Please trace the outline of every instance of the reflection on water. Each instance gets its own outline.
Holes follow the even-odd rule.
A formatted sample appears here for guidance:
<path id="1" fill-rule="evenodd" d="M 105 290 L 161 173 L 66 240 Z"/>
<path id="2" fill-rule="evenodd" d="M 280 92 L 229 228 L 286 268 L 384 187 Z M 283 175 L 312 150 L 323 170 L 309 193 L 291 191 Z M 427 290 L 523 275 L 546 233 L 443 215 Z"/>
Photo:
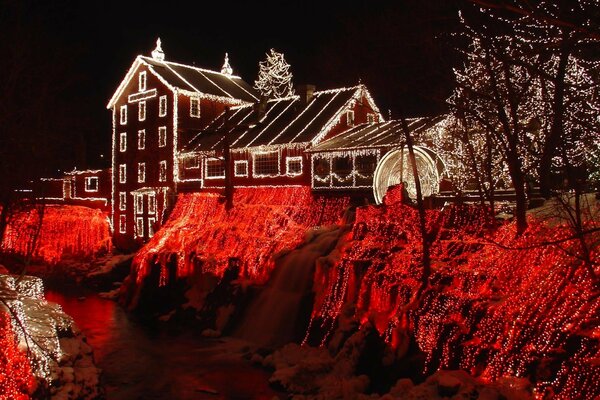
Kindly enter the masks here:
<path id="1" fill-rule="evenodd" d="M 103 380 L 109 400 L 148 399 L 272 399 L 276 393 L 266 385 L 269 374 L 265 371 L 252 367 L 249 363 L 230 351 L 232 344 L 228 342 L 202 339 L 188 333 L 172 332 L 145 326 L 129 319 L 123 310 L 113 302 L 92 294 L 82 297 L 74 293 L 47 290 L 46 298 L 61 305 L 66 313 L 72 316 L 94 349 L 96 362 L 103 371 Z"/>

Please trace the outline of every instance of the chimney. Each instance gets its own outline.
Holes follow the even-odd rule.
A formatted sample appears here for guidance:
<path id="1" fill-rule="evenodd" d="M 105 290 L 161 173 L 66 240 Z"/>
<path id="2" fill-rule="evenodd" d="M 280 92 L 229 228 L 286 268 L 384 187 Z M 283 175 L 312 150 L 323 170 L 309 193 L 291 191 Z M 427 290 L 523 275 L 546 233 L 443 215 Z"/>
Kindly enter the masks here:
<path id="1" fill-rule="evenodd" d="M 309 103 L 312 100 L 314 91 L 316 90 L 316 86 L 311 84 L 300 84 L 302 85 L 297 85 L 296 90 L 297 95 L 299 95 L 301 103 L 305 105 Z"/>

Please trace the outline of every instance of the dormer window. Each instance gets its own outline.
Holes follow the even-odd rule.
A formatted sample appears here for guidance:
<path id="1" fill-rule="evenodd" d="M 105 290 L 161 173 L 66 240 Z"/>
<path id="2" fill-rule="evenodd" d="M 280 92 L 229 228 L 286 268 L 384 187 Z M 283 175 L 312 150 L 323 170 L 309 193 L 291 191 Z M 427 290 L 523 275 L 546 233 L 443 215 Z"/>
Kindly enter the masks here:
<path id="1" fill-rule="evenodd" d="M 190 98 L 190 116 L 195 118 L 199 118 L 200 116 L 200 102 L 199 98 Z"/>
<path id="2" fill-rule="evenodd" d="M 354 126 L 354 111 L 350 111 L 352 110 L 346 112 L 346 122 L 347 126 L 351 127 Z"/>
<path id="3" fill-rule="evenodd" d="M 371 113 L 368 113 L 367 116 L 367 122 L 370 124 L 374 124 L 375 122 L 375 114 Z"/>
<path id="4" fill-rule="evenodd" d="M 165 95 L 159 97 L 159 116 L 162 117 L 166 116 L 167 112 L 167 96 Z"/>
<path id="5" fill-rule="evenodd" d="M 138 104 L 138 120 L 140 121 L 144 121 L 146 118 L 146 102 L 144 101 L 140 101 Z"/>
<path id="6" fill-rule="evenodd" d="M 142 92 L 146 90 L 146 71 L 143 71 L 139 73 L 138 79 L 139 87 L 139 91 Z"/>
<path id="7" fill-rule="evenodd" d="M 120 124 L 122 124 L 123 125 L 127 123 L 127 105 L 124 105 L 120 107 Z"/>

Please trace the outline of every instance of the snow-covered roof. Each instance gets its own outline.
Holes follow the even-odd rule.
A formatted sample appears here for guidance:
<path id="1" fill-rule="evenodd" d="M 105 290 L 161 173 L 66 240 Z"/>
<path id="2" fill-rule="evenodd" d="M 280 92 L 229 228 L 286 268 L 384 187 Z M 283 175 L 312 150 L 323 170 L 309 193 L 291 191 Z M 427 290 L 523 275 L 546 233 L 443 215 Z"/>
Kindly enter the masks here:
<path id="1" fill-rule="evenodd" d="M 140 55 L 136 59 L 125 77 L 108 103 L 107 108 L 113 107 L 140 65 L 145 65 L 151 73 L 158 77 L 171 91 L 176 89 L 190 95 L 205 95 L 217 97 L 226 100 L 231 100 L 235 103 L 242 104 L 259 101 L 259 96 L 255 90 L 239 76 L 219 72 L 188 65 L 167 61 L 163 61 Z"/>
<path id="2" fill-rule="evenodd" d="M 200 152 L 205 151 L 214 151 L 222 147 L 225 134 L 229 134 L 231 148 L 243 148 L 290 144 L 313 144 L 319 142 L 339 120 L 342 113 L 349 108 L 351 102 L 359 100 L 364 96 L 368 99 L 369 105 L 378 114 L 378 109 L 371 99 L 366 89 L 362 84 L 354 87 L 322 91 L 315 91 L 311 100 L 306 104 L 297 96 L 270 100 L 266 103 L 263 112 L 259 111 L 260 105 L 252 105 L 233 107 L 229 110 L 229 115 L 223 114 L 216 119 L 205 129 L 197 134 L 186 147 L 186 151 Z"/>
<path id="3" fill-rule="evenodd" d="M 366 148 L 388 148 L 398 146 L 405 142 L 401 122 L 397 120 L 390 120 L 388 121 L 371 124 L 362 124 L 352 128 L 330 139 L 324 141 L 309 150 L 311 152 L 321 152 L 351 150 L 356 150 Z M 407 120 L 410 131 L 415 136 L 430 128 L 447 117 L 443 115 L 435 117 L 427 117 L 415 118 Z"/>

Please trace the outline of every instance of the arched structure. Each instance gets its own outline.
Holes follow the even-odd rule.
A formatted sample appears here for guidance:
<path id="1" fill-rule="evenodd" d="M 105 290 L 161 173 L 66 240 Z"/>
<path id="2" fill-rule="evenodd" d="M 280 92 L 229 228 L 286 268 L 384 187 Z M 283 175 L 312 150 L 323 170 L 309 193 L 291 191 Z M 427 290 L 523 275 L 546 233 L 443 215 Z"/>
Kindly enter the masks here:
<path id="1" fill-rule="evenodd" d="M 373 189 L 376 202 L 380 204 L 389 187 L 404 182 L 406 183 L 408 193 L 411 198 L 416 198 L 416 188 L 409 156 L 409 152 L 407 146 L 389 151 L 379 162 L 375 170 L 373 180 Z M 429 196 L 438 192 L 440 179 L 444 173 L 445 168 L 442 160 L 436 153 L 427 148 L 420 146 L 414 146 L 414 150 L 421 187 L 422 193 L 424 197 Z"/>

